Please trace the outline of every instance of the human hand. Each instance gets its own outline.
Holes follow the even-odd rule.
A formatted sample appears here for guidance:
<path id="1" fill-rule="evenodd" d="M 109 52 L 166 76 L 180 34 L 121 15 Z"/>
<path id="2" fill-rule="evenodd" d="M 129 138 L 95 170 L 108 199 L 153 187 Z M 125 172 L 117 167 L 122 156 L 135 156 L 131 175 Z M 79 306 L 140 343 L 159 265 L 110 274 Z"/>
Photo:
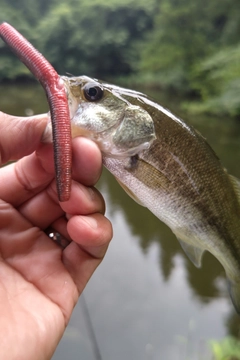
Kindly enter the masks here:
<path id="1" fill-rule="evenodd" d="M 101 170 L 101 153 L 94 143 L 84 138 L 73 139 L 73 181 L 70 201 L 58 203 L 54 177 L 53 151 L 51 145 L 41 144 L 41 137 L 47 122 L 47 115 L 41 115 L 29 118 L 17 118 L 0 112 L 0 160 L 2 164 L 14 159 L 20 160 L 0 169 L 0 337 L 1 341 L 0 358 L 6 360 L 50 359 L 63 333 L 78 298 L 92 274 L 103 258 L 112 235 L 111 223 L 103 216 L 105 208 L 102 196 L 93 186 L 99 178 Z M 58 232 L 69 241 L 69 245 L 63 249 L 44 232 L 50 227 Z"/>

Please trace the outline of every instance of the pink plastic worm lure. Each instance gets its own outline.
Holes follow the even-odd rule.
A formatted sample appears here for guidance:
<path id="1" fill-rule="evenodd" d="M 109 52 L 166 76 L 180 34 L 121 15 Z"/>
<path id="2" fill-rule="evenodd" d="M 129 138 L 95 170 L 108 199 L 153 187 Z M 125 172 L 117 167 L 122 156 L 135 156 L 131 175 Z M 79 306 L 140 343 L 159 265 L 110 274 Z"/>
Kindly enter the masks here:
<path id="1" fill-rule="evenodd" d="M 0 26 L 0 36 L 21 61 L 25 64 L 32 73 L 39 81 L 43 87 L 46 93 L 50 109 L 53 133 L 54 159 L 58 196 L 60 201 L 66 201 L 70 198 L 71 182 L 72 152 L 71 141 L 71 135 L 70 118 L 67 98 L 63 82 L 55 70 L 52 66 L 17 30 L 7 23 L 2 23 Z"/>

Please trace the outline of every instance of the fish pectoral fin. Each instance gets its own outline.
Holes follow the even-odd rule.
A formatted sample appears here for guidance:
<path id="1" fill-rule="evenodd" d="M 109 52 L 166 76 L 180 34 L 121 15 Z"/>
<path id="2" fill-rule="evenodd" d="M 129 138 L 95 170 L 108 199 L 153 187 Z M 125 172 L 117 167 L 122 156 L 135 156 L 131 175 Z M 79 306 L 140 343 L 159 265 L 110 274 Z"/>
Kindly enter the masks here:
<path id="1" fill-rule="evenodd" d="M 134 201 L 140 205 L 145 207 L 145 206 L 133 192 L 124 184 L 117 178 L 115 176 L 115 178 L 118 182 L 120 185 L 124 190 Z"/>
<path id="2" fill-rule="evenodd" d="M 235 282 L 231 281 L 228 277 L 228 290 L 233 304 L 235 308 L 237 313 L 240 315 L 240 283 Z"/>
<path id="3" fill-rule="evenodd" d="M 190 244 L 178 238 L 178 240 L 182 248 L 188 257 L 197 268 L 201 267 L 201 261 L 204 250 L 200 248 Z"/>

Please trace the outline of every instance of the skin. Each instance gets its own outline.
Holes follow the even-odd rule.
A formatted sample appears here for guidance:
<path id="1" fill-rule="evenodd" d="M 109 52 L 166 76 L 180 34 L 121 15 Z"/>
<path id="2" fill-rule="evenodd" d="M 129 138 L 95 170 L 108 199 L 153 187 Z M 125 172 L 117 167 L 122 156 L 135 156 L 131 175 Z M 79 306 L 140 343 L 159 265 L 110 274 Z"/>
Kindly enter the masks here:
<path id="1" fill-rule="evenodd" d="M 52 146 L 48 144 L 41 144 L 41 138 L 47 122 L 47 116 L 43 115 L 27 118 L 14 117 L 0 112 L 0 158 L 2 164 L 14 159 L 19 161 L 0 169 L 0 275 L 0 335 L 1 341 L 0 358 L 7 360 L 50 359 L 65 330 L 76 302 L 91 276 L 104 257 L 112 235 L 111 223 L 104 217 L 105 205 L 101 194 L 93 187 L 100 175 L 102 165 L 101 154 L 97 146 L 88 139 L 78 137 L 73 140 L 73 158 L 72 191 L 69 201 L 58 203 L 54 174 L 53 153 Z M 44 231 L 50 226 L 70 241 L 65 250 L 48 237 Z"/>

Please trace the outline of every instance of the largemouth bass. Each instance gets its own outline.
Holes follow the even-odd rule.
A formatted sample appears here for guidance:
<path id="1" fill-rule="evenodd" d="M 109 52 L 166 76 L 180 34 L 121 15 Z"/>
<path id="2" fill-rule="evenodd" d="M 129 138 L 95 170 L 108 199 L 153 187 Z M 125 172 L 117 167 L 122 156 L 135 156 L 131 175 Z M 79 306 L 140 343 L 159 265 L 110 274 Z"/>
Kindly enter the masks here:
<path id="1" fill-rule="evenodd" d="M 72 136 L 80 135 L 88 137 L 97 143 L 103 154 L 103 164 L 115 177 L 128 194 L 140 204 L 146 207 L 162 221 L 169 226 L 178 239 L 183 249 L 194 264 L 199 268 L 203 252 L 208 251 L 218 259 L 226 271 L 230 295 L 237 312 L 240 313 L 240 184 L 238 180 L 227 173 L 214 152 L 203 137 L 191 127 L 164 108 L 150 100 L 147 96 L 138 92 L 103 83 L 85 76 L 78 77 L 62 77 L 67 93 L 72 125 Z M 50 135 L 50 131 L 46 130 L 46 135 Z"/>

